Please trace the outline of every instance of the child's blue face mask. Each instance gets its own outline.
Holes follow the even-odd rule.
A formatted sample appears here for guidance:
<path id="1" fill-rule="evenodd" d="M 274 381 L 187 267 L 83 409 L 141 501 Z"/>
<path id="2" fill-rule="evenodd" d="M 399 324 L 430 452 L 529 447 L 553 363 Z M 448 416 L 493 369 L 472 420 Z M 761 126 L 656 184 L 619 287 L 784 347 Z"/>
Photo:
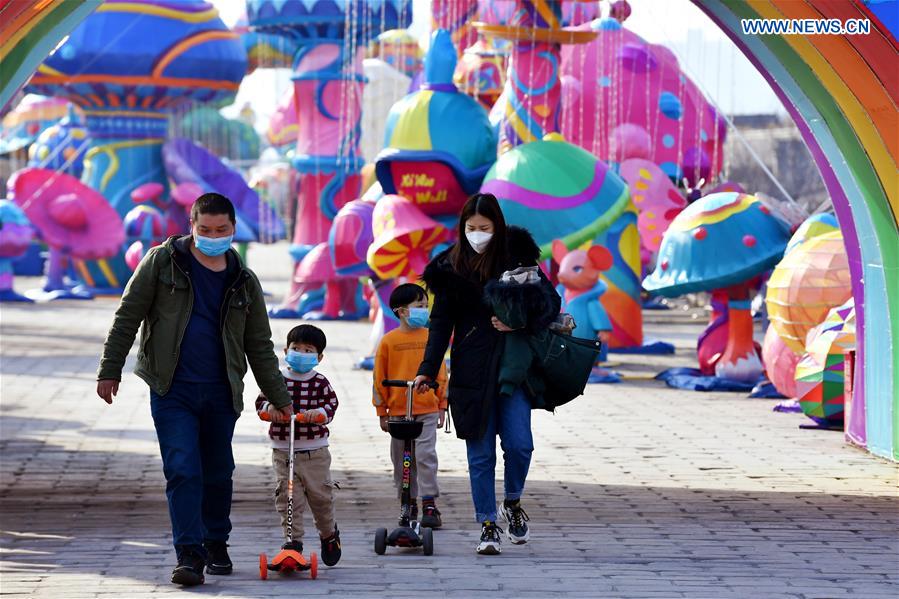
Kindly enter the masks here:
<path id="1" fill-rule="evenodd" d="M 409 313 L 407 320 L 408 325 L 413 328 L 420 328 L 427 327 L 429 323 L 429 313 L 427 308 L 415 307 L 411 307 L 409 309 Z"/>
<path id="2" fill-rule="evenodd" d="M 290 369 L 299 373 L 304 374 L 309 372 L 319 364 L 318 355 L 313 353 L 305 353 L 294 350 L 288 350 L 285 360 Z"/>
<path id="3" fill-rule="evenodd" d="M 233 236 L 219 237 L 213 238 L 195 235 L 195 245 L 199 251 L 208 256 L 212 257 L 222 255 L 231 247 Z"/>

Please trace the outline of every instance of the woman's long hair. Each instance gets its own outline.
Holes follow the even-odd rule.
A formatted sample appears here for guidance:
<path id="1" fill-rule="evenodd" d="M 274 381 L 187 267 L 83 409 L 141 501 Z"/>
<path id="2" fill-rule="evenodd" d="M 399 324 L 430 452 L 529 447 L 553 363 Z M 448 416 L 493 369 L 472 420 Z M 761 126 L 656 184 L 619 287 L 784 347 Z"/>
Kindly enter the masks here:
<path id="1" fill-rule="evenodd" d="M 450 252 L 449 259 L 455 271 L 466 278 L 475 279 L 482 283 L 500 274 L 503 264 L 503 258 L 506 251 L 507 228 L 505 220 L 495 195 L 476 193 L 470 197 L 462 209 L 458 223 L 458 241 Z M 484 253 L 478 254 L 471 246 L 467 239 L 465 228 L 466 223 L 473 215 L 480 215 L 490 220 L 494 227 L 493 235 Z"/>

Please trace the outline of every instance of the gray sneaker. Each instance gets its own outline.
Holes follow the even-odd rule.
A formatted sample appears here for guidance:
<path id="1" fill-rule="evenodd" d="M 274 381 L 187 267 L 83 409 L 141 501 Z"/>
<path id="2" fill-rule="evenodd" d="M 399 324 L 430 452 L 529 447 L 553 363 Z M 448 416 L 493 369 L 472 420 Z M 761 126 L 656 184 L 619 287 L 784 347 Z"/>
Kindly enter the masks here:
<path id="1" fill-rule="evenodd" d="M 523 544 L 527 542 L 529 538 L 529 528 L 527 523 L 529 518 L 525 511 L 521 508 L 519 500 L 510 501 L 506 499 L 499 507 L 500 514 L 503 520 L 508 523 L 507 533 L 510 540 L 513 544 Z"/>
<path id="2" fill-rule="evenodd" d="M 482 522 L 482 531 L 476 553 L 484 555 L 497 555 L 501 553 L 501 537 L 502 529 L 497 526 L 495 522 L 489 521 Z"/>

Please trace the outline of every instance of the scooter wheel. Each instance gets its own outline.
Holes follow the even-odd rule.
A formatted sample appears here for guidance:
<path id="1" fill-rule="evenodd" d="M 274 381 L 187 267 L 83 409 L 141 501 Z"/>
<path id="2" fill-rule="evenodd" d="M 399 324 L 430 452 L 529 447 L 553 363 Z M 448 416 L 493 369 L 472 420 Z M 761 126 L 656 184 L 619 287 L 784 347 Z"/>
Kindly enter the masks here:
<path id="1" fill-rule="evenodd" d="M 387 542 L 387 538 L 388 532 L 386 528 L 380 528 L 376 530 L 374 542 L 374 549 L 377 555 L 382 555 L 386 552 Z"/>
<path id="2" fill-rule="evenodd" d="M 433 531 L 429 528 L 424 528 L 422 535 L 422 540 L 423 552 L 425 556 L 429 556 L 433 555 L 434 548 L 433 541 Z"/>
<path id="3" fill-rule="evenodd" d="M 318 567 L 318 563 L 317 554 L 313 552 L 310 555 L 310 579 L 317 579 Z"/>
<path id="4" fill-rule="evenodd" d="M 265 553 L 261 553 L 259 557 L 259 574 L 261 580 L 267 580 L 268 568 L 267 557 Z"/>

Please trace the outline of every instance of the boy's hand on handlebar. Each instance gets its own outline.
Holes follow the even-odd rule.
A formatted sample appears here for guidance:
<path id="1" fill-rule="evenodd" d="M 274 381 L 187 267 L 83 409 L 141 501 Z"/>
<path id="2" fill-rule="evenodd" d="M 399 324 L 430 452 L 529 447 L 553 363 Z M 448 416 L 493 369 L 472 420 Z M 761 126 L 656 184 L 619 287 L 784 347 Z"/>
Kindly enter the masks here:
<path id="1" fill-rule="evenodd" d="M 432 379 L 425 375 L 417 375 L 413 381 L 413 385 L 417 393 L 421 394 L 425 393 L 431 389 L 430 383 L 432 383 Z"/>
<path id="2" fill-rule="evenodd" d="M 381 416 L 379 417 L 380 423 L 380 427 L 383 432 L 389 432 L 388 421 L 389 423 L 389 417 L 385 415 L 386 416 Z"/>
<path id="3" fill-rule="evenodd" d="M 324 424 L 327 418 L 322 412 L 316 409 L 301 411 L 298 421 L 311 424 Z"/>

